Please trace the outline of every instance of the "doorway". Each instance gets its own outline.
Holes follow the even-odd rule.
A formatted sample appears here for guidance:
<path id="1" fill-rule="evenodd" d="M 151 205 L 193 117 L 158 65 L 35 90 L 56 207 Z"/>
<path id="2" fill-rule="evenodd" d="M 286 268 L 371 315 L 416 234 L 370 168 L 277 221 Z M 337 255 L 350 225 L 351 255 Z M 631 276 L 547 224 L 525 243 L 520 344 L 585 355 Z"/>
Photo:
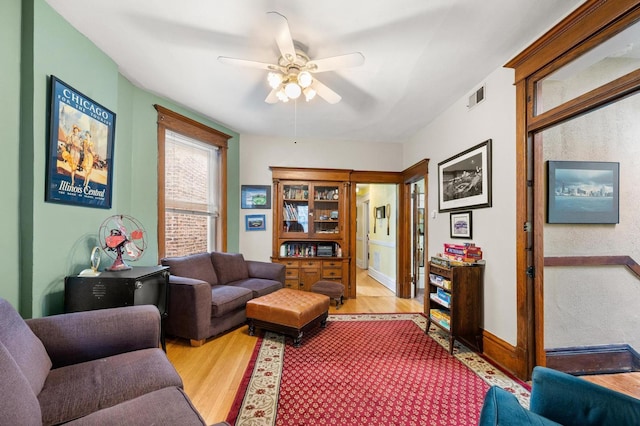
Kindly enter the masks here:
<path id="1" fill-rule="evenodd" d="M 374 280 L 396 295 L 397 260 L 397 184 L 359 183 L 356 186 L 356 265 L 357 269 L 356 278 L 356 288 L 358 288 L 358 279 L 364 276 L 362 272 L 366 271 L 366 277 Z"/>
<path id="2" fill-rule="evenodd" d="M 426 250 L 425 227 L 425 187 L 424 178 L 413 183 L 413 189 L 411 195 L 411 265 L 412 269 L 411 280 L 411 298 L 423 298 L 425 287 L 425 254 Z"/>
<path id="3" fill-rule="evenodd" d="M 419 237 L 412 239 L 414 235 L 412 215 L 412 192 L 414 183 L 419 183 L 424 211 L 428 211 L 426 191 L 428 187 L 428 168 L 429 160 L 424 159 L 401 172 L 385 172 L 351 171 L 351 198 L 350 205 L 351 223 L 357 226 L 351 226 L 350 240 L 353 255 L 350 265 L 350 282 L 355 284 L 349 288 L 349 297 L 357 297 L 358 291 L 357 276 L 366 264 L 368 277 L 370 269 L 375 268 L 376 256 L 372 251 L 370 242 L 374 238 L 389 237 L 385 242 L 386 245 L 393 245 L 394 249 L 378 260 L 389 260 L 390 256 L 395 264 L 391 279 L 395 284 L 387 287 L 398 298 L 409 299 L 418 292 L 417 288 L 412 292 L 414 248 L 412 241 L 419 241 Z M 364 190 L 370 186 L 379 184 L 394 189 L 393 199 L 387 203 L 365 195 Z M 422 259 L 427 254 L 428 229 L 426 220 L 424 220 L 422 230 Z M 424 268 L 419 272 L 421 276 L 416 278 L 416 283 L 424 282 Z M 367 242 L 366 263 L 364 257 L 364 241 Z M 369 237 L 365 234 L 364 229 L 370 230 Z M 416 261 L 420 265 L 419 257 Z M 413 217 L 418 217 L 417 212 Z"/>

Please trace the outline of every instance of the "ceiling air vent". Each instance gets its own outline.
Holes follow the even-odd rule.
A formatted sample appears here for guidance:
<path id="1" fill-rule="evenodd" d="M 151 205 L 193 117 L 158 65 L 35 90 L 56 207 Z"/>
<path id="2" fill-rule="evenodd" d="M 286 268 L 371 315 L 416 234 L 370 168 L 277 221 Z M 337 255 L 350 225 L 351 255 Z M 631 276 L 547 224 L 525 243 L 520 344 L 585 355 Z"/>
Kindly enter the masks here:
<path id="1" fill-rule="evenodd" d="M 469 96 L 468 105 L 467 104 L 468 109 L 471 109 L 479 103 L 483 101 L 485 98 L 485 86 L 483 85 L 477 90 Z"/>

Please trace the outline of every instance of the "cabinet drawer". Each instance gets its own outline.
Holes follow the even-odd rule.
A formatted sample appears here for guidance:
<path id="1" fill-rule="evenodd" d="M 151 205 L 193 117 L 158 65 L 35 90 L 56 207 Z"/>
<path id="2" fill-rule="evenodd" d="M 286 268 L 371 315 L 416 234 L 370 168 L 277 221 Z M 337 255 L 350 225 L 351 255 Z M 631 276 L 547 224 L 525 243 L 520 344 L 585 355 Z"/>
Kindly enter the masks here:
<path id="1" fill-rule="evenodd" d="M 302 260 L 304 261 L 300 261 L 300 267 L 303 268 L 308 269 L 315 268 L 319 269 L 321 266 L 321 261 L 315 260 Z"/>
<path id="2" fill-rule="evenodd" d="M 281 263 L 285 265 L 288 271 L 289 268 L 297 268 L 299 267 L 299 263 L 298 260 L 282 260 L 278 263 Z"/>
<path id="3" fill-rule="evenodd" d="M 339 261 L 335 260 L 324 260 L 326 261 L 322 261 L 322 265 L 323 269 L 334 268 L 342 268 L 342 264 L 343 264 L 342 260 Z"/>
<path id="4" fill-rule="evenodd" d="M 299 276 L 299 271 L 297 268 L 291 269 L 287 268 L 285 272 L 285 279 L 293 279 L 297 280 Z"/>
<path id="5" fill-rule="evenodd" d="M 322 273 L 322 278 L 333 279 L 337 279 L 342 278 L 342 269 L 330 268 L 323 268 Z"/>
<path id="6" fill-rule="evenodd" d="M 293 280 L 286 279 L 285 282 L 284 287 L 286 288 L 298 290 L 299 288 L 299 283 L 297 279 L 293 279 Z"/>

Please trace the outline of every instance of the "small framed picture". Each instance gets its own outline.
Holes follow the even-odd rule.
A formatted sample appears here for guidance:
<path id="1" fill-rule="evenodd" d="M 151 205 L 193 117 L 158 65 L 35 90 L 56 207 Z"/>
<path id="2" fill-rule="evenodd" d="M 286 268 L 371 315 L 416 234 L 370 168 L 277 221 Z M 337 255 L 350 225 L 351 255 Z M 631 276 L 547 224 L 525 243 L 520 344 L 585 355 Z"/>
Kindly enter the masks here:
<path id="1" fill-rule="evenodd" d="M 458 212 L 450 214 L 450 237 L 455 238 L 472 239 L 472 211 L 467 211 L 465 212 Z"/>
<path id="2" fill-rule="evenodd" d="M 271 187 L 263 185 L 241 185 L 241 209 L 271 209 Z"/>
<path id="3" fill-rule="evenodd" d="M 245 215 L 245 231 L 266 231 L 266 218 L 264 214 L 260 215 Z"/>

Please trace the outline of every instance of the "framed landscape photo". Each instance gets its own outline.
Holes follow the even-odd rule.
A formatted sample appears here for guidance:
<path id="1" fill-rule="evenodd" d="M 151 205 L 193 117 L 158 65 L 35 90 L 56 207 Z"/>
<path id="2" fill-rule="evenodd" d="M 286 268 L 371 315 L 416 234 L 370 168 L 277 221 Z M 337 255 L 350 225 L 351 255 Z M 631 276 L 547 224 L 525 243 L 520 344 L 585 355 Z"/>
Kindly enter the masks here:
<path id="1" fill-rule="evenodd" d="M 266 231 L 266 215 L 245 215 L 245 231 Z"/>
<path id="2" fill-rule="evenodd" d="M 241 185 L 241 209 L 271 209 L 271 186 L 255 185 Z"/>
<path id="3" fill-rule="evenodd" d="M 106 209 L 111 208 L 113 168 L 113 150 L 115 130 L 115 114 L 104 107 L 55 77 L 51 75 L 50 108 L 50 125 L 47 160 L 45 201 Z"/>
<path id="4" fill-rule="evenodd" d="M 492 207 L 491 184 L 491 138 L 469 149 L 443 161 L 438 164 L 438 180 L 439 212 L 443 212 L 474 208 Z"/>
<path id="5" fill-rule="evenodd" d="M 455 238 L 472 239 L 472 211 L 467 211 L 465 212 L 460 212 L 450 213 L 450 237 Z"/>
<path id="6" fill-rule="evenodd" d="M 619 162 L 565 161 L 548 161 L 547 192 L 548 196 L 547 209 L 547 223 L 582 224 L 619 224 Z"/>

